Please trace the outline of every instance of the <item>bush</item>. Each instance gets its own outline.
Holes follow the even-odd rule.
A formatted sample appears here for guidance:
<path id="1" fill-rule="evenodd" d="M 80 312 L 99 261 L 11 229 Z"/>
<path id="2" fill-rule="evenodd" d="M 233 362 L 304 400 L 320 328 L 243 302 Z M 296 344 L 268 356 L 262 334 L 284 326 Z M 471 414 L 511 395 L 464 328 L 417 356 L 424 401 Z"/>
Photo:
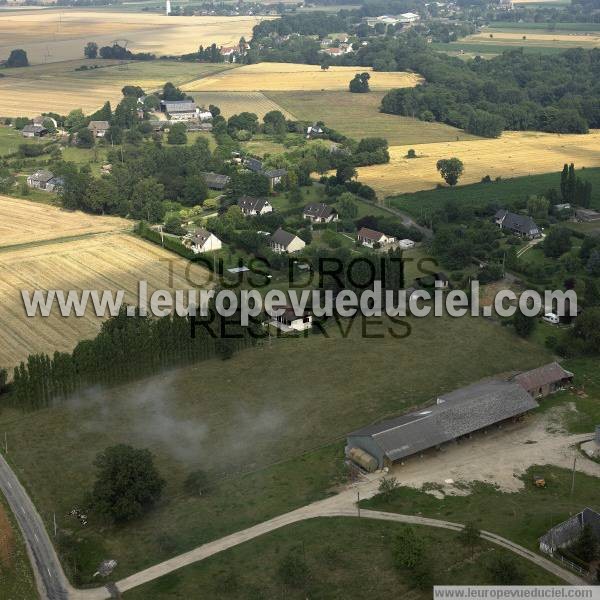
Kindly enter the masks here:
<path id="1" fill-rule="evenodd" d="M 184 481 L 183 487 L 186 493 L 191 496 L 199 497 L 206 494 L 209 490 L 209 478 L 205 471 L 198 470 L 189 474 Z"/>

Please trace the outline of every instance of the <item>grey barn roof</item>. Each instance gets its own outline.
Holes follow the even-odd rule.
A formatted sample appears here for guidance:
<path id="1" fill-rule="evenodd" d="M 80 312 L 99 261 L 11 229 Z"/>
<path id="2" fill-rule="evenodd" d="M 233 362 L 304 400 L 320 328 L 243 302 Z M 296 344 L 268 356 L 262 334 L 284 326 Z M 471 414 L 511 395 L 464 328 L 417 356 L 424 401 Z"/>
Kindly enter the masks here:
<path id="1" fill-rule="evenodd" d="M 170 113 L 185 112 L 196 112 L 196 105 L 194 101 L 187 100 L 175 101 L 164 101 L 164 100 L 160 102 L 165 108 L 166 111 Z"/>
<path id="2" fill-rule="evenodd" d="M 495 218 L 502 221 L 502 227 L 525 234 L 529 234 L 532 230 L 539 231 L 539 228 L 533 219 L 529 216 L 521 215 L 504 210 L 500 210 L 496 213 Z"/>
<path id="3" fill-rule="evenodd" d="M 585 525 L 589 525 L 598 541 L 600 541 L 600 514 L 589 508 L 585 508 L 584 510 L 552 528 L 539 539 L 540 543 L 547 545 L 550 548 L 554 549 L 568 545 L 576 541 Z"/>
<path id="4" fill-rule="evenodd" d="M 500 380 L 490 380 L 473 384 L 439 397 L 438 403 L 426 407 L 421 410 L 403 415 L 394 419 L 366 427 L 349 434 L 350 437 L 370 436 L 374 442 L 390 460 L 395 461 L 455 439 L 536 408 L 538 405 L 519 384 Z"/>
<path id="5" fill-rule="evenodd" d="M 529 371 L 521 373 L 515 376 L 514 380 L 521 385 L 528 391 L 545 386 L 549 384 L 558 383 L 564 380 L 573 378 L 574 374 L 566 370 L 558 363 L 555 361 L 550 363 Z"/>
<path id="6" fill-rule="evenodd" d="M 212 172 L 202 172 L 201 174 L 209 188 L 218 189 L 224 189 L 228 185 L 230 181 L 230 177 L 226 175 L 219 174 Z"/>

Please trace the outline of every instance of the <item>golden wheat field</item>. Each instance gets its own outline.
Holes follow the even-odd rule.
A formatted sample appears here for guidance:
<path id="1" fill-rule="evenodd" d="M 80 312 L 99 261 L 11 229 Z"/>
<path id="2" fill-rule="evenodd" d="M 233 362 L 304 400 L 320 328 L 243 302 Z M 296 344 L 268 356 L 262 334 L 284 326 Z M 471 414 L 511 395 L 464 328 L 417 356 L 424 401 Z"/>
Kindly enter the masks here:
<path id="1" fill-rule="evenodd" d="M 43 112 L 51 111 L 66 114 L 74 108 L 81 108 L 88 113 L 97 109 L 108 99 L 114 107 L 122 99 L 121 90 L 124 85 L 137 85 L 148 91 L 156 90 L 169 80 L 177 85 L 210 74 L 232 68 L 232 65 L 218 64 L 179 63 L 170 61 L 130 62 L 97 59 L 93 61 L 79 60 L 6 70 L 5 77 L 0 78 L 0 116 L 23 116 L 34 117 Z M 82 66 L 96 66 L 97 68 L 85 70 L 77 70 Z"/>
<path id="2" fill-rule="evenodd" d="M 564 33 L 542 33 L 522 32 L 518 33 L 494 29 L 490 29 L 468 36 L 460 41 L 465 42 L 488 42 L 494 44 L 504 44 L 511 45 L 513 44 L 521 46 L 525 43 L 549 45 L 549 41 L 561 46 L 569 45 L 585 47 L 596 47 L 600 46 L 600 34 L 596 32 L 582 33 L 584 32 Z"/>
<path id="3" fill-rule="evenodd" d="M 205 16 L 175 17 L 157 14 L 62 9 L 53 9 L 41 11 L 8 11 L 0 15 L 0 59 L 6 59 L 13 48 L 18 47 L 27 51 L 30 62 L 35 64 L 70 60 L 82 57 L 85 44 L 89 41 L 95 41 L 100 46 L 109 45 L 115 40 L 136 52 L 149 52 L 159 55 L 188 53 L 196 51 L 199 45 L 230 45 L 239 41 L 240 37 L 250 38 L 253 26 L 268 17 L 241 16 L 237 17 L 217 17 Z"/>
<path id="4" fill-rule="evenodd" d="M 3 313 L 2 326 L 0 330 L 0 366 L 12 367 L 33 352 L 71 351 L 79 340 L 94 337 L 99 330 L 102 320 L 89 309 L 83 317 L 61 317 L 55 309 L 52 315 L 46 318 L 39 316 L 32 318 L 25 316 L 20 289 L 61 289 L 67 291 L 71 289 L 110 290 L 125 290 L 125 301 L 135 305 L 139 279 L 147 280 L 150 293 L 157 289 L 188 289 L 197 285 L 202 286 L 208 283 L 208 272 L 197 265 L 190 266 L 189 281 L 186 277 L 187 261 L 161 248 L 126 233 L 110 232 L 67 241 L 60 241 L 0 251 L 0 301 Z M 169 264 L 173 266 L 170 279 Z"/>
<path id="5" fill-rule="evenodd" d="M 4 247 L 24 244 L 37 243 L 53 239 L 124 230 L 132 228 L 132 222 L 117 217 L 89 215 L 78 211 L 66 211 L 49 205 L 0 196 L 0 249 Z"/>
<path id="6" fill-rule="evenodd" d="M 414 146 L 418 159 L 405 159 L 407 152 L 411 146 L 390 146 L 390 164 L 369 166 L 358 169 L 360 181 L 373 187 L 380 196 L 384 196 L 433 188 L 442 180 L 435 166 L 439 159 L 457 157 L 464 162 L 464 173 L 458 184 L 478 183 L 484 176 L 507 178 L 560 170 L 563 164 L 573 162 L 579 167 L 600 167 L 600 130 L 593 130 L 588 135 L 565 134 L 551 134 L 535 132 L 504 132 L 499 139 L 485 139 L 424 144 Z"/>
<path id="7" fill-rule="evenodd" d="M 371 89 L 376 90 L 404 87 L 415 87 L 422 79 L 417 74 L 402 72 L 375 72 L 365 67 L 332 67 L 327 70 L 322 70 L 319 65 L 310 65 L 287 63 L 260 63 L 244 66 L 231 71 L 205 77 L 197 81 L 189 83 L 182 87 L 186 91 L 244 91 L 329 90 L 347 90 L 350 81 L 356 73 L 369 71 L 371 77 L 369 84 Z"/>

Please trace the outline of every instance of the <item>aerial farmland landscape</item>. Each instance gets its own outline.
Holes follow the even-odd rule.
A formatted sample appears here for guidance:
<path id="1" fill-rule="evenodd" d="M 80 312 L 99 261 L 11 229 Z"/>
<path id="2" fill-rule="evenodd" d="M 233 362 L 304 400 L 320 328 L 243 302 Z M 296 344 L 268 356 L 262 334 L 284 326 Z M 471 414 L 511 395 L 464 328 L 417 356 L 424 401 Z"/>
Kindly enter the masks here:
<path id="1" fill-rule="evenodd" d="M 475 0 L 430 2 L 411 0 L 205 2 L 201 0 L 0 0 L 0 600 L 369 599 L 600 597 L 600 5 L 597 0 Z"/>

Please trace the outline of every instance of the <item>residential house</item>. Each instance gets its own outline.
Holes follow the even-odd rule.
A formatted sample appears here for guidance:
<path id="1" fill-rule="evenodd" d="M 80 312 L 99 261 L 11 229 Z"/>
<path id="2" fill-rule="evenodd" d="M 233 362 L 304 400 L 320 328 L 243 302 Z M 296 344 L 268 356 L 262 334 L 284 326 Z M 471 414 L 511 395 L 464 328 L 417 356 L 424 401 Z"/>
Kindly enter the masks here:
<path id="1" fill-rule="evenodd" d="M 48 183 L 54 178 L 54 174 L 52 172 L 45 170 L 38 170 L 33 173 L 27 177 L 27 185 L 32 188 L 37 189 L 46 190 Z"/>
<path id="2" fill-rule="evenodd" d="M 95 138 L 103 138 L 106 134 L 110 127 L 109 121 L 90 121 L 87 128 L 91 131 Z"/>
<path id="3" fill-rule="evenodd" d="M 312 315 L 304 313 L 297 315 L 293 308 L 287 307 L 281 315 L 276 315 L 270 323 L 285 332 L 302 331 L 312 328 Z"/>
<path id="4" fill-rule="evenodd" d="M 190 234 L 189 234 L 183 238 L 183 245 L 191 250 L 196 254 L 220 250 L 222 247 L 222 243 L 220 239 L 212 233 L 205 229 L 201 228 Z"/>
<path id="5" fill-rule="evenodd" d="M 38 137 L 42 137 L 48 133 L 47 129 L 41 125 L 29 124 L 24 126 L 22 130 L 22 136 L 29 138 Z"/>
<path id="6" fill-rule="evenodd" d="M 197 119 L 199 111 L 194 101 L 190 100 L 170 101 L 161 100 L 160 105 L 161 111 L 167 113 L 170 121 L 185 121 Z"/>
<path id="7" fill-rule="evenodd" d="M 54 128 L 58 128 L 58 123 L 54 118 L 47 116 L 46 116 L 40 115 L 42 116 L 37 116 L 32 119 L 34 125 L 43 125 L 48 122 L 52 123 L 52 124 Z"/>
<path id="8" fill-rule="evenodd" d="M 262 161 L 258 159 L 251 157 L 245 157 L 243 160 L 244 167 L 256 173 L 260 173 L 263 168 Z"/>
<path id="9" fill-rule="evenodd" d="M 215 173 L 213 172 L 202 172 L 201 174 L 204 179 L 206 183 L 208 188 L 215 190 L 222 190 L 229 184 L 231 179 L 229 176 Z"/>
<path id="10" fill-rule="evenodd" d="M 311 138 L 321 137 L 323 135 L 324 131 L 321 126 L 316 123 L 312 125 L 307 127 L 306 137 L 310 139 Z"/>
<path id="11" fill-rule="evenodd" d="M 260 175 L 261 174 L 268 178 L 269 182 L 270 189 L 273 190 L 275 186 L 281 183 L 284 178 L 287 174 L 287 170 L 283 168 L 279 168 L 281 169 L 267 170 L 261 171 Z"/>
<path id="12" fill-rule="evenodd" d="M 519 236 L 529 239 L 533 239 L 541 236 L 541 230 L 530 216 L 521 215 L 504 210 L 498 210 L 494 217 L 495 223 L 502 229 Z"/>
<path id="13" fill-rule="evenodd" d="M 244 216 L 253 216 L 262 215 L 273 211 L 273 208 L 266 198 L 259 198 L 244 196 L 238 200 L 237 204 L 240 208 Z"/>
<path id="14" fill-rule="evenodd" d="M 338 220 L 338 216 L 337 211 L 330 206 L 324 203 L 311 203 L 304 207 L 303 214 L 303 218 L 309 220 L 314 223 L 329 223 Z"/>
<path id="15" fill-rule="evenodd" d="M 213 114 L 209 111 L 204 109 L 200 109 L 198 113 L 198 118 L 201 122 L 205 122 L 210 121 L 213 119 Z"/>
<path id="16" fill-rule="evenodd" d="M 581 222 L 591 222 L 600 221 L 600 212 L 595 211 L 590 209 L 577 209 L 575 215 L 576 219 Z"/>
<path id="17" fill-rule="evenodd" d="M 276 232 L 271 235 L 269 239 L 269 245 L 274 252 L 279 253 L 293 253 L 302 250 L 306 245 L 304 241 L 294 234 L 288 232 L 280 228 Z"/>
<path id="18" fill-rule="evenodd" d="M 364 246 L 371 248 L 388 246 L 396 241 L 394 237 L 390 236 L 378 231 L 363 227 L 357 233 L 357 240 Z"/>

